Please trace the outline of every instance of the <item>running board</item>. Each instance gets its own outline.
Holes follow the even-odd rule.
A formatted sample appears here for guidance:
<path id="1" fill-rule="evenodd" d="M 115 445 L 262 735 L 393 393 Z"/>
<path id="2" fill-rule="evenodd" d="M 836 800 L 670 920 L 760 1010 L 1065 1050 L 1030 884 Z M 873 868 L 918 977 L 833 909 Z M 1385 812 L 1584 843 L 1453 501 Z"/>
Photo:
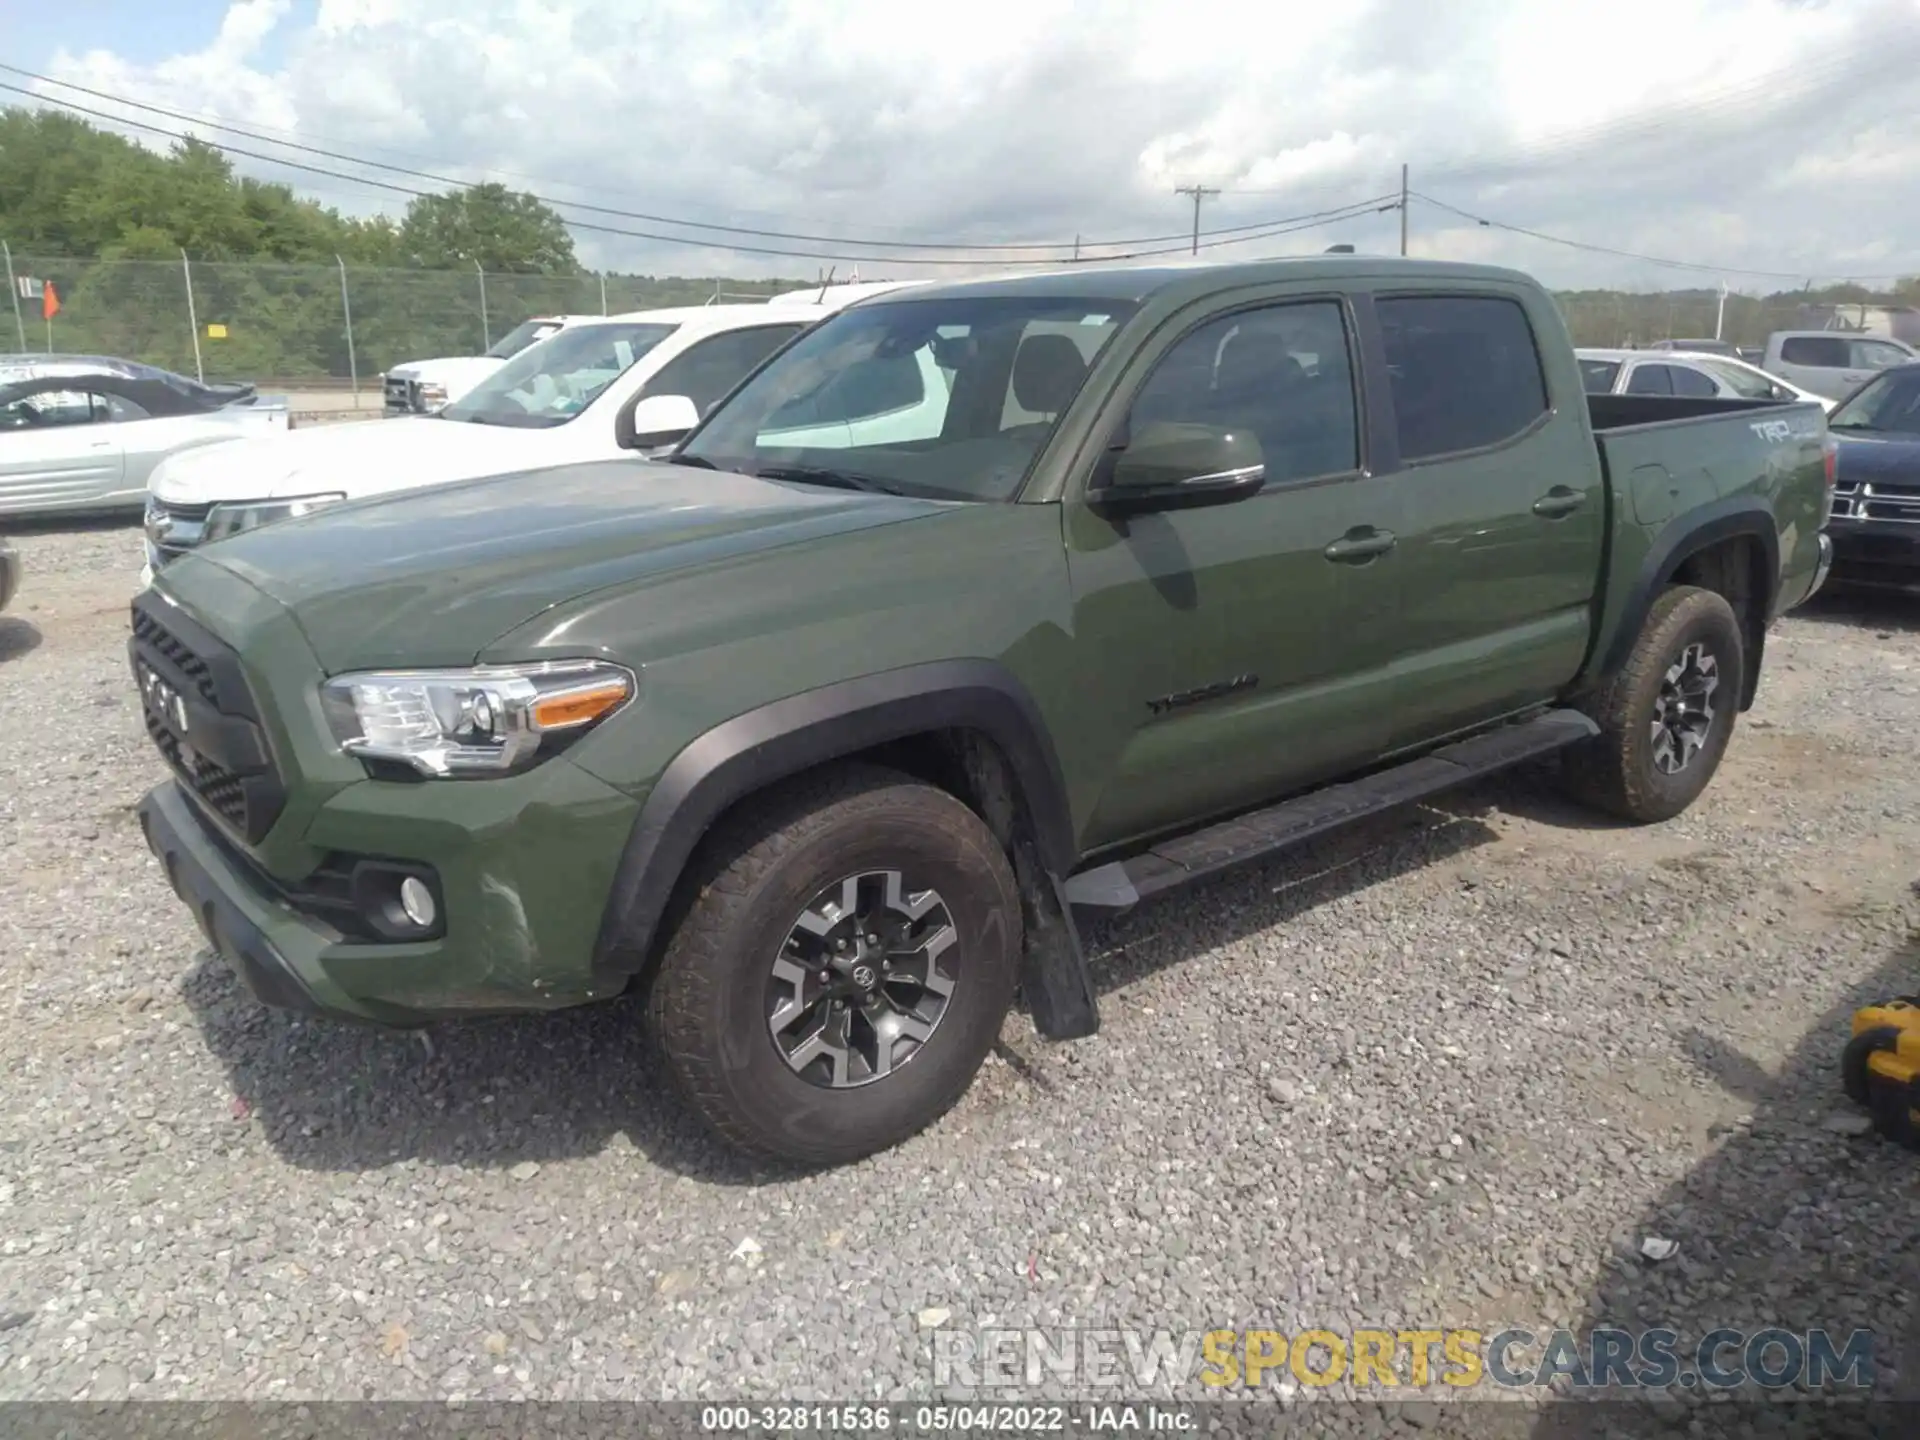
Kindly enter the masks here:
<path id="1" fill-rule="evenodd" d="M 1558 750 L 1599 734 L 1598 726 L 1583 712 L 1559 708 L 1523 722 L 1502 726 L 1357 780 L 1313 791 L 1262 810 L 1164 841 L 1141 854 L 1075 874 L 1064 883 L 1065 897 L 1074 908 L 1122 912 L 1155 894 L 1316 837 L 1350 823 Z"/>

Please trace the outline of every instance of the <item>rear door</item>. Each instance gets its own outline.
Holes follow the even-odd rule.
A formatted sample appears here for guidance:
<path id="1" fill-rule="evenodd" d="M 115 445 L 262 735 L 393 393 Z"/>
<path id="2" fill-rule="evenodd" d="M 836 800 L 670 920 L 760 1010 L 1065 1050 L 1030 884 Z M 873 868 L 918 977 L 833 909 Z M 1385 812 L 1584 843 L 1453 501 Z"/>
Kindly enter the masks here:
<path id="1" fill-rule="evenodd" d="M 1586 399 L 1570 376 L 1567 395 L 1550 394 L 1538 335 L 1564 345 L 1564 331 L 1543 314 L 1536 320 L 1518 295 L 1495 287 L 1448 287 L 1443 291 L 1383 293 L 1376 298 L 1401 464 L 1405 529 L 1401 545 L 1402 601 L 1398 630 L 1400 690 L 1395 709 L 1394 748 L 1416 744 L 1551 698 L 1578 672 L 1587 648 L 1605 526 L 1604 484 L 1584 419 Z"/>
<path id="2" fill-rule="evenodd" d="M 114 412 L 115 398 L 71 387 L 71 382 L 49 382 L 24 390 L 16 386 L 5 403 L 0 403 L 0 511 L 16 513 L 85 507 L 112 499 L 121 490 L 124 460 Z"/>
<path id="3" fill-rule="evenodd" d="M 1103 422 L 1117 438 L 1162 422 L 1252 434 L 1259 440 L 1266 477 L 1261 492 L 1230 505 L 1112 518 L 1086 503 L 1099 461 L 1069 485 L 1064 514 L 1077 650 L 1091 659 L 1074 677 L 1088 694 L 1088 712 L 1113 716 L 1115 757 L 1085 839 L 1091 847 L 1139 837 L 1305 786 L 1372 756 L 1389 735 L 1393 682 L 1389 668 L 1400 562 L 1392 547 L 1399 527 L 1397 477 L 1371 473 L 1355 309 L 1343 296 L 1294 292 L 1251 299 L 1168 328 L 1151 353 L 1151 368 L 1122 386 Z M 1038 334 L 1027 345 L 1054 345 L 1056 337 Z M 1025 410 L 1045 407 L 1022 395 Z"/>

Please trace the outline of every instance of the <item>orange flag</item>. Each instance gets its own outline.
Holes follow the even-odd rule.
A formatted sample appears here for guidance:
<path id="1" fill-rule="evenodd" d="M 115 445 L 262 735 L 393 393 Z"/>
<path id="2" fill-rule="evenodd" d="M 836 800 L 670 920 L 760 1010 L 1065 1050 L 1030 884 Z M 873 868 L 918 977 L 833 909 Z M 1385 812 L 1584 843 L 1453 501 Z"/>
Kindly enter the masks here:
<path id="1" fill-rule="evenodd" d="M 44 283 L 42 298 L 43 318 L 50 320 L 59 312 L 61 305 L 54 283 L 50 280 Z"/>

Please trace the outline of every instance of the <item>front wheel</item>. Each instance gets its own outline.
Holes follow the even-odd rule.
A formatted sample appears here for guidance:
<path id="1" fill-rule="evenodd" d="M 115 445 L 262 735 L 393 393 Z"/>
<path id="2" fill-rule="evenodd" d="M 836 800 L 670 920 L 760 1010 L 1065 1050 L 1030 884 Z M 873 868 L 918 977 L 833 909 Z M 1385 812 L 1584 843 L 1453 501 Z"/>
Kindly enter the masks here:
<path id="1" fill-rule="evenodd" d="M 717 834 L 695 879 L 698 887 L 666 950 L 652 988 L 651 1023 L 679 1086 L 712 1127 L 745 1150 L 805 1164 L 846 1163 L 896 1144 L 936 1120 L 964 1094 L 994 1042 L 1013 999 L 1023 934 L 1017 887 L 1004 851 L 978 816 L 946 792 L 891 771 L 852 765 L 753 801 Z"/>
<path id="2" fill-rule="evenodd" d="M 1568 752 L 1565 762 L 1569 787 L 1578 798 L 1618 817 L 1640 823 L 1668 820 L 1688 808 L 1709 783 L 1728 746 L 1744 686 L 1745 644 L 1737 617 L 1724 596 L 1695 586 L 1673 586 L 1658 597 L 1623 667 L 1593 697 L 1587 711 L 1601 728 L 1601 734 Z"/>

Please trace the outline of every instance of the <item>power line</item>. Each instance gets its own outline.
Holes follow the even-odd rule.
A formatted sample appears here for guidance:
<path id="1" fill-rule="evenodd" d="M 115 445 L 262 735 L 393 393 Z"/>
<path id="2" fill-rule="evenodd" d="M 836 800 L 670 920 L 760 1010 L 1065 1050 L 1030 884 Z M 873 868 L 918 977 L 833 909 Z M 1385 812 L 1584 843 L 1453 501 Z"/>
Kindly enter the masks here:
<path id="1" fill-rule="evenodd" d="M 806 259 L 853 260 L 870 264 L 969 266 L 997 263 L 1009 266 L 1047 266 L 1069 263 L 1064 257 L 1005 257 L 901 255 L 852 255 L 839 251 L 821 251 L 762 246 L 619 227 L 561 216 L 569 228 L 689 247 Z M 209 141 L 139 121 L 112 115 L 53 96 L 47 96 L 1 81 L 0 89 L 182 142 L 195 141 L 221 152 L 421 198 L 442 193 L 343 172 L 216 141 Z M 1208 248 L 1270 238 L 1364 214 L 1383 196 L 1333 210 L 1260 222 L 1259 228 L 1243 227 L 1246 232 L 1206 241 Z M 1188 247 L 1176 246 L 1089 258 L 1112 260 L 1153 258 L 1180 253 Z M 557 207 L 592 208 L 565 201 L 542 201 Z M 985 248 L 954 245 L 948 249 Z M 443 180 L 445 184 L 458 185 L 459 181 Z"/>
<path id="2" fill-rule="evenodd" d="M 985 243 L 890 240 L 813 234 L 699 221 L 535 195 L 542 203 L 626 219 L 756 238 L 903 250 L 1006 252 L 1069 249 L 1068 242 Z M 466 184 L 457 178 L 274 137 L 269 134 L 49 77 L 0 61 L 0 70 L 95 97 L 114 105 L 132 108 L 324 158 L 454 187 Z M 1098 248 L 1160 244 L 1198 237 L 1174 234 L 1072 242 Z M 5 88 L 119 123 L 139 126 L 139 122 L 106 115 L 57 97 L 1 84 Z M 1296 218 L 1284 217 L 1227 226 L 1203 233 L 1211 237 L 1248 233 Z M 288 165 L 294 162 L 235 149 L 236 153 Z M 364 177 L 348 177 L 366 185 L 377 183 Z M 844 258 L 806 254 L 803 258 Z M 688 237 L 684 243 L 703 243 L 696 237 Z"/>
<path id="3" fill-rule="evenodd" d="M 1808 271 L 1777 271 L 1670 259 L 1550 234 L 1478 215 L 1419 192 L 1409 192 L 1412 198 L 1479 225 L 1578 250 L 1669 268 L 1714 275 L 1734 275 L 1787 280 L 1807 280 Z M 1873 275 L 1849 274 L 1842 276 L 1836 271 L 1833 278 L 1860 280 L 1900 280 L 1915 272 L 1910 270 Z"/>

